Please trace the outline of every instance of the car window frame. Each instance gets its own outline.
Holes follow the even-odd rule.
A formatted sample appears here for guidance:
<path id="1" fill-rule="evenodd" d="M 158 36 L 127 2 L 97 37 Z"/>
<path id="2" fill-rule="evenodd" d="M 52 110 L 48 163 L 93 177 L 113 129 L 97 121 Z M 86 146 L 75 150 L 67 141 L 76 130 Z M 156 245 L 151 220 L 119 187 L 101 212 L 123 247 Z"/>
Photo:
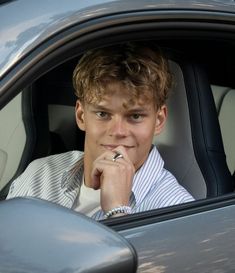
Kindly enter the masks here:
<path id="1" fill-rule="evenodd" d="M 180 34 L 187 35 L 190 29 L 199 36 L 204 36 L 208 35 L 214 37 L 212 30 L 217 30 L 216 38 L 231 37 L 231 33 L 235 32 L 235 26 L 231 24 L 231 13 L 226 20 L 224 13 L 220 18 L 216 13 L 207 14 L 205 21 L 201 22 L 201 18 L 196 18 L 195 14 L 187 20 L 181 21 L 174 18 L 166 21 L 162 13 L 158 18 L 158 13 L 146 12 L 143 21 L 138 21 L 138 16 L 142 13 L 131 13 L 132 20 L 127 14 L 121 16 L 115 15 L 97 19 L 83 24 L 71 27 L 58 33 L 37 47 L 12 68 L 5 76 L 0 87 L 0 108 L 5 105 L 27 85 L 31 84 L 37 79 L 58 65 L 80 55 L 85 51 L 92 48 L 104 45 L 111 45 L 120 42 L 139 39 L 148 33 L 152 33 L 152 38 L 164 39 L 169 34 L 172 38 Z M 143 212 L 119 218 L 100 221 L 104 224 L 116 230 L 121 230 L 163 221 L 187 215 L 215 209 L 219 207 L 225 207 L 235 203 L 234 193 L 228 195 L 204 200 L 198 200 L 188 204 L 183 204 L 172 207 Z M 112 21 L 114 25 L 107 25 Z M 156 17 L 153 23 L 153 17 Z M 142 29 L 137 33 L 135 31 Z M 226 32 L 222 31 L 226 28 Z M 198 15 L 203 15 L 199 12 Z"/>

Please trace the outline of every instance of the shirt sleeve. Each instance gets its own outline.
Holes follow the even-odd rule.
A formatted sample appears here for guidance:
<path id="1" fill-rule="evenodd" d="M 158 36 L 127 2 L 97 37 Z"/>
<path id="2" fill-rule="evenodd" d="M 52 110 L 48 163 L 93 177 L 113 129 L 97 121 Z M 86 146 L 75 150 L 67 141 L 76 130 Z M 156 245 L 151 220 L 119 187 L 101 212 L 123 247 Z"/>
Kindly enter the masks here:
<path id="1" fill-rule="evenodd" d="M 34 178 L 40 170 L 40 165 L 41 160 L 39 159 L 37 159 L 29 164 L 25 171 L 17 178 L 13 181 L 11 185 L 7 196 L 6 199 L 10 199 L 16 197 L 28 196 L 28 193 L 31 185 L 34 180 Z"/>
<path id="2" fill-rule="evenodd" d="M 171 173 L 166 170 L 164 170 L 163 174 L 160 180 L 155 183 L 149 192 L 141 203 L 140 203 L 138 207 L 134 208 L 134 212 L 138 212 L 155 209 L 176 205 L 193 201 L 195 200 L 191 194 L 182 186 L 178 183 L 176 179 Z"/>

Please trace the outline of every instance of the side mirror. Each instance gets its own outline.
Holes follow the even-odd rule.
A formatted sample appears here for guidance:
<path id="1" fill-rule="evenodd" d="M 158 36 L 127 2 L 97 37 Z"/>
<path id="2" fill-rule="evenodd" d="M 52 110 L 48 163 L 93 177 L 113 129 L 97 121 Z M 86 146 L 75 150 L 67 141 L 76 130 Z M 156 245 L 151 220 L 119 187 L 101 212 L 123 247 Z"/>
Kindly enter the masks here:
<path id="1" fill-rule="evenodd" d="M 44 272 L 63 273 L 61 272 L 72 273 L 74 272 L 79 273 L 84 272 L 89 273 L 94 272 L 105 273 L 136 272 L 137 266 L 137 256 L 133 247 L 122 236 L 103 225 L 83 215 L 73 211 L 46 201 L 32 198 L 17 198 L 0 202 L 0 213 L 1 217 L 0 226 L 0 272 L 29 272 L 33 273 Z"/>

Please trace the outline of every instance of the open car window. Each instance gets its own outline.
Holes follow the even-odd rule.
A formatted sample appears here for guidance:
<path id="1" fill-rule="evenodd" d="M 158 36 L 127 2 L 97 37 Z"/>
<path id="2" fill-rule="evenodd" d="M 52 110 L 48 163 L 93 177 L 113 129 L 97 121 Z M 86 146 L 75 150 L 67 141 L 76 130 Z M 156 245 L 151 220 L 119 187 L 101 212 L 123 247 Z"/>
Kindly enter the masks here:
<path id="1" fill-rule="evenodd" d="M 153 27 L 153 32 L 156 37 L 150 40 L 162 48 L 171 61 L 171 67 L 174 74 L 175 87 L 169 100 L 169 119 L 165 130 L 160 137 L 152 141 L 158 147 L 165 161 L 166 166 L 177 178 L 180 183 L 197 199 L 216 196 L 232 192 L 233 188 L 229 175 L 228 168 L 232 174 L 232 155 L 227 157 L 227 161 L 224 160 L 223 145 L 220 140 L 218 129 L 214 137 L 207 133 L 203 136 L 203 131 L 211 124 L 210 120 L 201 120 L 197 118 L 198 112 L 195 116 L 193 107 L 194 99 L 191 95 L 190 89 L 191 71 L 199 71 L 195 67 L 188 69 L 190 65 L 204 68 L 210 84 L 221 84 L 214 82 L 220 72 L 215 71 L 213 57 L 219 47 L 223 53 L 225 58 L 220 58 L 222 76 L 224 61 L 233 50 L 233 44 L 226 41 L 217 42 L 216 47 L 210 37 L 206 40 L 200 31 L 193 36 L 181 33 L 184 39 L 169 39 L 161 36 L 161 32 L 155 32 Z M 29 82 L 21 80 L 22 86 L 18 89 L 13 86 L 14 91 L 23 90 L 14 100 L 5 106 L 1 113 L 2 119 L 13 117 L 14 122 L 5 122 L 6 125 L 12 124 L 12 128 L 2 130 L 3 137 L 1 153 L 2 166 L 1 171 L 1 185 L 3 200 L 13 179 L 20 175 L 31 161 L 38 158 L 75 149 L 83 150 L 84 133 L 79 130 L 76 125 L 73 112 L 76 99 L 73 93 L 72 80 L 72 72 L 81 55 L 86 49 L 104 46 L 111 43 L 118 43 L 131 40 L 131 36 L 127 39 L 126 32 L 132 31 L 132 25 L 123 27 L 123 35 L 119 36 L 114 33 L 113 40 L 107 36 L 106 30 L 99 35 L 105 37 L 104 41 L 95 44 L 93 38 L 87 38 L 87 42 L 76 40 L 78 41 L 63 46 L 72 48 L 71 53 L 64 56 L 60 54 L 48 57 L 48 64 L 39 69 L 48 66 L 44 73 L 31 72 L 30 78 L 36 78 Z M 233 150 L 225 139 L 225 129 L 221 129 L 226 153 Z M 139 33 L 139 39 L 143 39 L 144 28 L 148 29 L 148 23 L 139 26 L 143 31 Z M 228 82 L 223 82 L 223 86 L 233 86 L 232 80 L 228 76 Z M 59 34 L 55 44 L 62 40 L 63 35 Z M 36 60 L 28 57 L 28 65 Z M 223 126 L 223 122 L 226 118 L 220 117 L 220 125 Z M 211 104 L 208 99 L 203 105 L 206 109 L 206 103 Z M 199 147 L 202 142 L 200 138 L 205 138 L 203 145 Z M 47 43 L 53 48 L 53 41 Z M 207 163 L 209 158 L 211 163 L 209 167 Z M 222 105 L 216 101 L 215 106 Z M 215 171 L 220 164 L 219 172 Z M 66 30 L 66 35 L 72 35 Z M 212 87 L 214 97 L 216 92 Z M 215 157 L 220 153 L 220 159 Z M 198 104 L 202 103 L 199 97 Z M 183 90 L 184 94 L 178 95 Z M 133 39 L 137 37 L 133 33 Z M 11 113 L 17 113 L 16 117 Z M 201 134 L 196 131 L 202 130 Z M 216 128 L 216 123 L 212 128 Z M 230 69 L 229 65 L 226 69 Z"/>

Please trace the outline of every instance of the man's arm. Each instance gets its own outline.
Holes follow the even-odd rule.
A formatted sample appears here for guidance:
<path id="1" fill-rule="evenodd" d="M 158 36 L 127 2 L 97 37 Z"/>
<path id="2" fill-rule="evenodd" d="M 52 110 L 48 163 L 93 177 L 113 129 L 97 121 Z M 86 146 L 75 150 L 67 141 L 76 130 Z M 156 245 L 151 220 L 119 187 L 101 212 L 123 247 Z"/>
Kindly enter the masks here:
<path id="1" fill-rule="evenodd" d="M 91 175 L 91 186 L 95 189 L 101 188 L 101 204 L 102 210 L 106 213 L 112 210 L 121 206 L 128 206 L 132 187 L 132 182 L 135 171 L 135 169 L 126 152 L 124 146 L 120 146 L 113 150 L 105 152 L 94 161 L 93 165 L 93 169 Z M 123 156 L 113 161 L 116 154 L 117 152 Z"/>

